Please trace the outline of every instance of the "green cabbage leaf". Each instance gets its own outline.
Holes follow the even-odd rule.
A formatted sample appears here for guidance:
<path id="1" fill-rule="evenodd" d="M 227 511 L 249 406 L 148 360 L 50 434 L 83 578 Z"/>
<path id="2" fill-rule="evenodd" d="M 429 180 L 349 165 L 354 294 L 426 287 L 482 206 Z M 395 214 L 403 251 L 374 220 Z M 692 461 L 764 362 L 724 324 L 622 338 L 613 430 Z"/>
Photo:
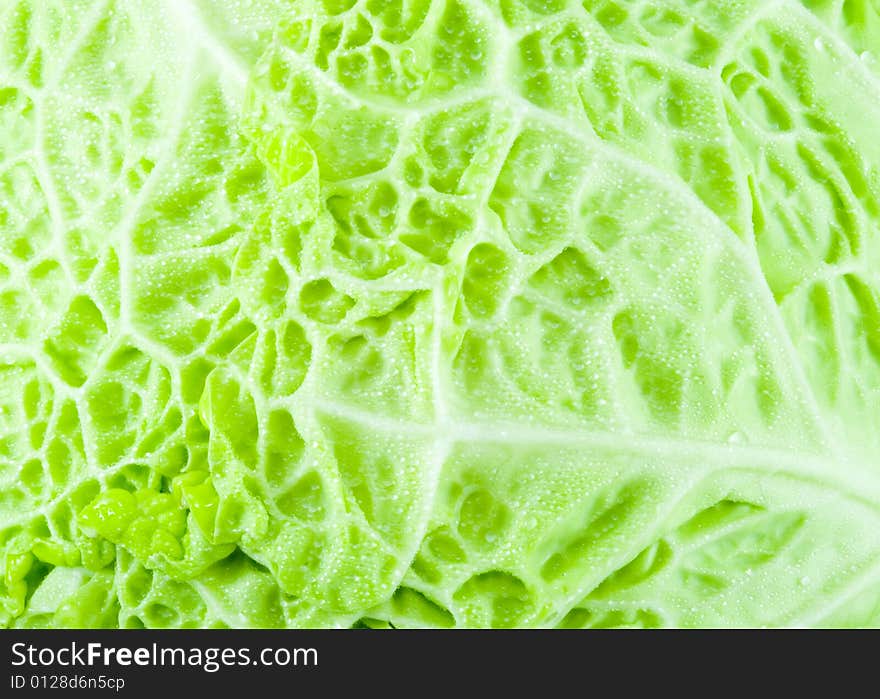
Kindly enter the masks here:
<path id="1" fill-rule="evenodd" d="M 604 627 L 879 626 L 880 614 L 880 4 L 876 0 L 5 0 L 0 6 L 0 627 Z"/>

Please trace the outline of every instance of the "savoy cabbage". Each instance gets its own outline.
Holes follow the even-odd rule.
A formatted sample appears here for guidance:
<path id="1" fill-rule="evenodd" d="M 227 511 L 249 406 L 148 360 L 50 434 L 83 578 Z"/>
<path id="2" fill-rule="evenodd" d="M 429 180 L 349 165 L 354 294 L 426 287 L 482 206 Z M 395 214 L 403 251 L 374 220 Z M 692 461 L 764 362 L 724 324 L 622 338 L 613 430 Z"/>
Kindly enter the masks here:
<path id="1" fill-rule="evenodd" d="M 608 626 L 868 626 L 880 623 L 880 2 L 870 0 L 3 0 L 0 8 L 0 625 L 21 627 Z"/>

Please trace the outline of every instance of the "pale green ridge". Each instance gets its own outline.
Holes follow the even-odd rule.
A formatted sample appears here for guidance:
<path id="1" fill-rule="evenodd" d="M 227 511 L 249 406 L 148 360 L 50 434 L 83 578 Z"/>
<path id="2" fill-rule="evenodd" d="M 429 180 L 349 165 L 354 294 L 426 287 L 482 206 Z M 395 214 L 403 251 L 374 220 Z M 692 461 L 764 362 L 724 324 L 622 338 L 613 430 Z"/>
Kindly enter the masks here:
<path id="1" fill-rule="evenodd" d="M 880 227 L 880 8 L 873 2 L 731 2 L 511 0 L 348 0 L 32 3 L 5 6 L 0 22 L 0 539 L 0 623 L 9 626 L 235 627 L 304 626 L 872 626 L 880 624 L 880 463 Z"/>

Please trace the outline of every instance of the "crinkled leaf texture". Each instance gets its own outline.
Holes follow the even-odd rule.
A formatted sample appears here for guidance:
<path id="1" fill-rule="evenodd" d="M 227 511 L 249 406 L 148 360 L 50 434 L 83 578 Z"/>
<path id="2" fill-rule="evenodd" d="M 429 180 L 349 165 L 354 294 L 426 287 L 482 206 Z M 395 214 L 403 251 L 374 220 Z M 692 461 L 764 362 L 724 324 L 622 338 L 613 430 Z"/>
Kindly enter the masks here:
<path id="1" fill-rule="evenodd" d="M 5 0 L 0 15 L 0 625 L 22 627 L 578 626 L 880 626 L 880 5 L 874 0 L 633 0 Z"/>

